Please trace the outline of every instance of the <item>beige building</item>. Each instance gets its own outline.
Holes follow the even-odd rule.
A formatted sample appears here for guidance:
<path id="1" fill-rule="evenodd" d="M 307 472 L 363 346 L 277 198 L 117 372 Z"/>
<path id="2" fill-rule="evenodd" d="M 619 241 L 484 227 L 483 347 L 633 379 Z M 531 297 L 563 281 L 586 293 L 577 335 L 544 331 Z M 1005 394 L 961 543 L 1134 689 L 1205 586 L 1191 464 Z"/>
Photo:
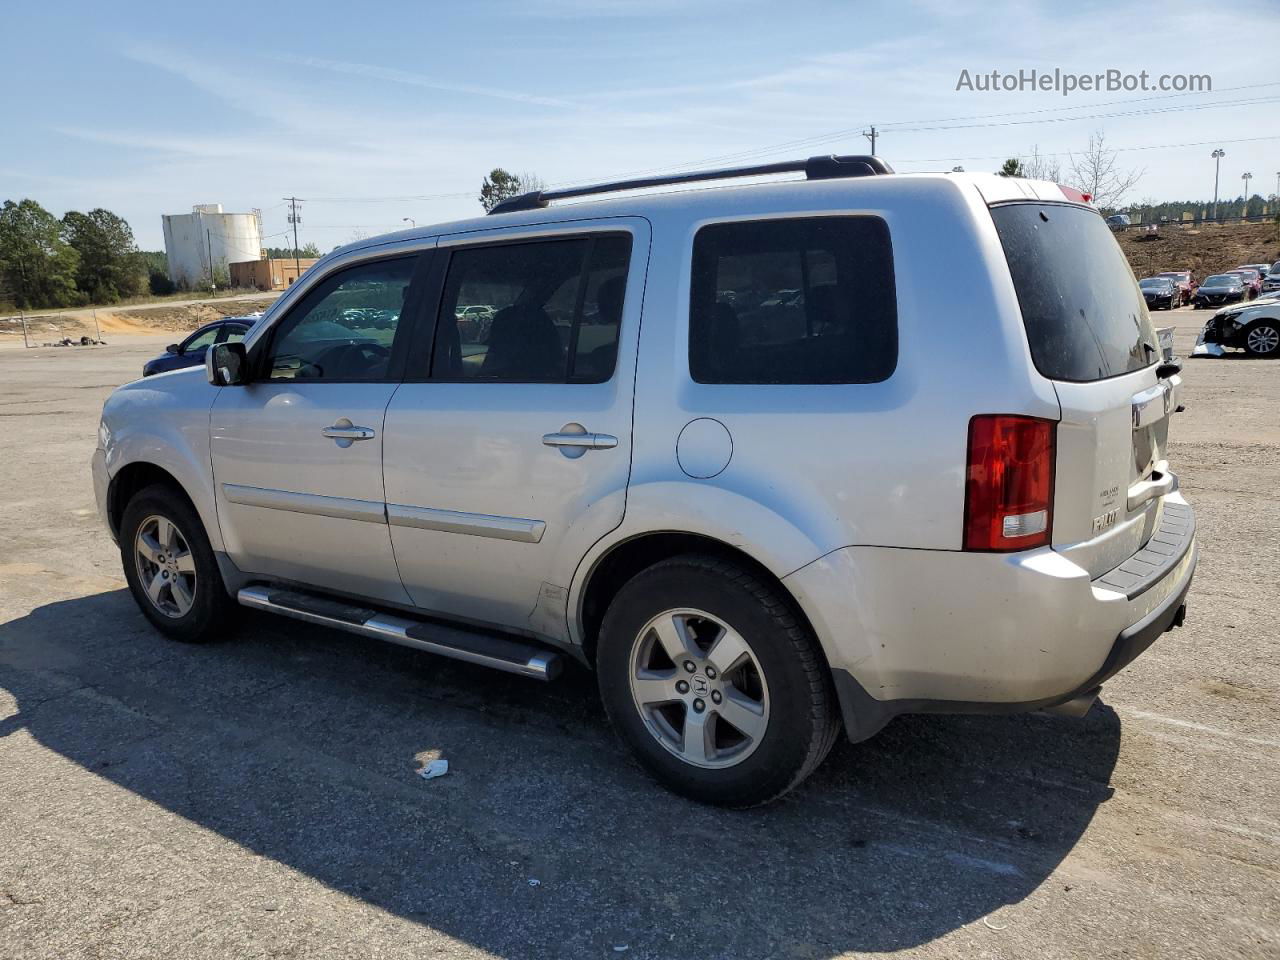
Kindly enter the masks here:
<path id="1" fill-rule="evenodd" d="M 255 288 L 261 290 L 283 290 L 294 282 L 300 274 L 317 262 L 315 258 L 289 259 L 270 259 L 264 256 L 257 260 L 238 262 L 229 264 L 230 281 L 233 287 L 242 288 Z"/>

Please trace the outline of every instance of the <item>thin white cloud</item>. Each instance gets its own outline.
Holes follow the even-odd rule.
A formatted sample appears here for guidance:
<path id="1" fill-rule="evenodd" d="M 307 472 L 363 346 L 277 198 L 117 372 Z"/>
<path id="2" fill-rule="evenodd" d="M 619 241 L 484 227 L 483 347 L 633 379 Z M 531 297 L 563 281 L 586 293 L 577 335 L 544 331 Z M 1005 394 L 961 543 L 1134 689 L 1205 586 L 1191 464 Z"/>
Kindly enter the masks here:
<path id="1" fill-rule="evenodd" d="M 440 80 L 398 69 L 366 64 L 286 54 L 280 54 L 269 57 L 279 62 L 350 75 L 439 91 L 504 100 L 517 103 L 558 108 L 573 108 L 577 105 L 566 100 L 522 92 Z"/>

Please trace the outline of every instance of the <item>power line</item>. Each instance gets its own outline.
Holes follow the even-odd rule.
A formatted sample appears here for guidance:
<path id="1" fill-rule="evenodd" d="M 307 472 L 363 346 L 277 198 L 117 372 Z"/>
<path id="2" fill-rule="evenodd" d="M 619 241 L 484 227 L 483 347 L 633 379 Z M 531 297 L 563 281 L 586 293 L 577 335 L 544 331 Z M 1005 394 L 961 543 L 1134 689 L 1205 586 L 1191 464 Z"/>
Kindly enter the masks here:
<path id="1" fill-rule="evenodd" d="M 1025 116 L 1044 113 L 1053 113 L 1112 106 L 1166 99 L 1176 99 L 1191 96 L 1200 96 L 1211 93 L 1225 93 L 1241 90 L 1280 86 L 1280 81 L 1234 86 L 1219 89 L 1215 91 L 1199 91 L 1153 95 L 1145 97 L 1129 98 L 1066 106 L 963 116 L 958 117 L 925 119 L 902 121 L 887 121 L 879 124 L 883 127 L 899 125 L 906 123 L 945 123 L 979 119 L 996 119 L 1014 116 Z M 1220 101 L 1225 104 L 1234 101 Z"/>
<path id="2" fill-rule="evenodd" d="M 1228 87 L 1217 90 L 1166 94 L 1057 107 L 943 118 L 879 122 L 875 125 L 882 130 L 889 127 L 892 132 L 916 132 L 939 129 L 968 129 L 980 126 L 1013 125 L 998 123 L 943 127 L 908 127 L 909 123 L 939 125 L 971 120 L 999 120 L 1003 118 L 1068 112 L 1158 100 L 1202 96 L 1207 93 L 1226 93 L 1241 90 L 1280 86 L 1279 81 Z M 789 149 L 815 146 L 861 134 L 870 124 L 865 122 L 836 131 L 736 152 L 718 155 L 684 163 L 611 175 L 601 179 L 628 179 L 654 173 L 759 157 Z M 1216 106 L 1226 108 L 1254 103 L 1253 99 L 1218 101 L 1206 104 L 1187 104 L 1179 107 L 1161 108 L 1154 112 L 1171 112 L 1182 109 L 1205 109 Z M 1137 114 L 1085 114 L 1077 116 L 1037 121 L 1022 121 L 1023 124 L 1109 118 L 1115 116 Z M 1257 102 L 1268 102 L 1270 98 L 1255 98 Z M 556 187 L 565 185 L 557 182 Z"/>
<path id="3" fill-rule="evenodd" d="M 448 199 L 464 199 L 476 196 L 474 191 L 426 195 L 396 196 L 362 197 L 315 197 L 309 198 L 308 202 L 330 202 L 334 203 L 355 202 L 359 203 L 378 202 L 405 202 L 428 201 Z"/>
<path id="4" fill-rule="evenodd" d="M 1201 141 L 1108 148 L 1114 152 L 1130 152 L 1163 149 L 1176 149 L 1214 145 L 1276 140 L 1280 138 L 1279 134 L 1257 137 L 1225 139 L 1219 138 Z M 1002 160 L 1012 156 L 1019 156 L 1015 151 L 982 156 L 955 156 L 914 159 L 895 159 L 895 163 L 901 164 L 991 160 Z M 1059 157 L 1072 155 L 1072 151 L 1038 152 L 1040 157 Z"/>
<path id="5" fill-rule="evenodd" d="M 1057 123 L 1081 120 L 1152 115 L 1217 108 L 1227 108 L 1280 102 L 1280 96 L 1271 96 L 1198 104 L 1187 104 L 1138 110 L 1027 120 L 1019 120 L 963 124 L 954 123 L 943 125 L 908 127 L 897 127 L 892 132 L 927 132 L 1007 126 L 1019 126 L 1043 123 Z"/>

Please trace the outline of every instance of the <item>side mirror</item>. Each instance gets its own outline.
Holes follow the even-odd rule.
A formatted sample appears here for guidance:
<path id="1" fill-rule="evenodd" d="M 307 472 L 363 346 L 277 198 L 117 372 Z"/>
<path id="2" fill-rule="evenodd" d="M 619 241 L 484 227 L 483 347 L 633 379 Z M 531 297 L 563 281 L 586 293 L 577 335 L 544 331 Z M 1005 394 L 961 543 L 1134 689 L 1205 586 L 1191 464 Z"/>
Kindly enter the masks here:
<path id="1" fill-rule="evenodd" d="M 171 354 L 177 354 L 180 352 L 180 348 L 178 344 L 169 344 L 165 349 L 166 353 Z"/>
<path id="2" fill-rule="evenodd" d="M 247 354 L 242 342 L 224 342 L 210 347 L 206 353 L 206 370 L 208 381 L 215 386 L 234 386 L 244 384 L 248 371 Z"/>

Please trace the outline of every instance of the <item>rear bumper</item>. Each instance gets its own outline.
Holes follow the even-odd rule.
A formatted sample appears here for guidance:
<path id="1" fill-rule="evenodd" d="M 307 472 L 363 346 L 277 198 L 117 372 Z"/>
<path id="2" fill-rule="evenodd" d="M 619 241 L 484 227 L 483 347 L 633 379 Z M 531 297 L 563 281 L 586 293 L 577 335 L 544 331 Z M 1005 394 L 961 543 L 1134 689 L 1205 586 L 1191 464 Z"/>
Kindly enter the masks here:
<path id="1" fill-rule="evenodd" d="M 1009 555 L 846 547 L 785 578 L 817 632 L 830 662 L 850 739 L 866 739 L 898 713 L 1016 713 L 1056 706 L 1095 689 L 1142 653 L 1163 631 L 1180 622 L 1198 558 L 1192 512 L 1177 492 L 1166 497 L 1167 505 L 1180 508 L 1186 527 L 1153 541 L 1119 567 L 1095 579 L 1067 558 L 1048 549 Z"/>

